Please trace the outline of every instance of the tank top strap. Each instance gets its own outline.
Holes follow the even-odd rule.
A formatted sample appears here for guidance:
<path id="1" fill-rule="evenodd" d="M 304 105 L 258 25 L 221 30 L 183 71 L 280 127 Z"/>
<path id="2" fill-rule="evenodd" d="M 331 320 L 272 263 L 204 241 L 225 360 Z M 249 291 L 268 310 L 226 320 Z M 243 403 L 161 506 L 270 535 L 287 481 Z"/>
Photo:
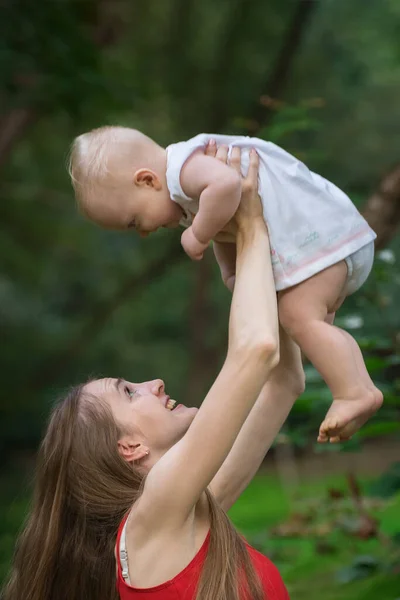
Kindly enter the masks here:
<path id="1" fill-rule="evenodd" d="M 127 523 L 129 518 L 130 512 L 124 517 L 121 523 L 118 531 L 116 543 L 116 552 L 118 572 L 127 584 L 130 585 L 129 573 L 128 564 L 128 557 L 126 547 L 126 531 Z"/>

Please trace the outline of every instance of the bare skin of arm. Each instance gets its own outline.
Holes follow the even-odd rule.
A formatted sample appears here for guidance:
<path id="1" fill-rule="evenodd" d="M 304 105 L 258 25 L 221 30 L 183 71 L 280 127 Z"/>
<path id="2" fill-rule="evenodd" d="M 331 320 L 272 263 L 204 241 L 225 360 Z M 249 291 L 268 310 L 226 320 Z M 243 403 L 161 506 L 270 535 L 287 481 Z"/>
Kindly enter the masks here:
<path id="1" fill-rule="evenodd" d="M 265 456 L 286 419 L 296 399 L 304 390 L 304 374 L 299 347 L 295 344 L 282 328 L 280 328 L 280 362 L 271 373 L 241 430 L 228 456 L 210 484 L 210 489 L 223 508 L 228 511 L 247 487 L 257 472 Z"/>
<path id="2" fill-rule="evenodd" d="M 213 241 L 213 251 L 220 269 L 222 279 L 227 288 L 232 292 L 234 287 L 236 266 L 236 243 L 232 223 L 228 223 L 223 230 L 216 235 Z M 228 147 L 222 145 L 217 148 L 215 144 L 209 143 L 206 148 L 205 154 L 216 159 L 223 164 L 227 164 L 228 156 Z M 234 148 L 231 164 L 238 171 L 240 168 L 240 154 L 239 149 Z"/>
<path id="3" fill-rule="evenodd" d="M 182 245 L 189 256 L 195 260 L 201 260 L 204 251 L 208 246 L 210 242 L 226 225 L 232 219 L 239 205 L 241 193 L 241 177 L 237 171 L 210 155 L 206 155 L 199 151 L 192 155 L 183 167 L 181 174 L 181 183 L 183 191 L 190 197 L 199 198 L 199 210 L 195 217 L 191 226 L 185 230 L 182 236 Z"/>

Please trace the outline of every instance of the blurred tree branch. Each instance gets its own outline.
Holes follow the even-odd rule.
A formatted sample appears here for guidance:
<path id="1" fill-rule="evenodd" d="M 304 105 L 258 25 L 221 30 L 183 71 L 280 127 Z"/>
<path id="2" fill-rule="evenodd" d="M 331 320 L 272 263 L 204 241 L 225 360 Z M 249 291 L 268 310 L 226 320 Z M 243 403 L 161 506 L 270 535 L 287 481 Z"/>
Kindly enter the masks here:
<path id="1" fill-rule="evenodd" d="M 235 44 L 240 38 L 243 27 L 243 21 L 249 8 L 249 4 L 248 0 L 236 0 L 235 4 L 231 6 L 229 13 L 229 21 L 225 23 L 224 31 L 221 33 L 220 48 L 220 52 L 215 62 L 209 85 L 211 93 L 209 112 L 209 130 L 213 132 L 217 132 L 222 130 L 226 127 L 228 119 L 226 108 L 226 99 L 224 91 L 224 85 L 226 81 L 227 70 L 231 63 L 231 57 L 233 48 Z"/>
<path id="2" fill-rule="evenodd" d="M 0 118 L 0 168 L 3 167 L 16 143 L 23 137 L 28 129 L 37 120 L 37 112 L 32 108 L 27 107 L 25 108 L 12 108 Z"/>
<path id="3" fill-rule="evenodd" d="M 6 164 L 14 147 L 26 133 L 40 118 L 44 112 L 39 100 L 41 96 L 38 92 L 42 81 L 45 88 L 43 97 L 47 98 L 51 89 L 43 76 L 45 69 L 39 64 L 37 73 L 14 73 L 12 84 L 13 92 L 2 98 L 2 103 L 10 108 L 2 108 L 3 113 L 0 117 L 0 169 Z M 116 42 L 121 31 L 122 21 L 115 9 L 117 4 L 111 0 L 93 0 L 92 4 L 80 5 L 84 8 L 86 24 L 89 30 L 92 43 L 99 48 L 103 48 Z M 30 20 L 29 11 L 24 14 L 24 19 Z M 79 36 L 78 28 L 83 24 L 79 23 L 75 35 Z M 71 5 L 71 12 L 75 8 L 72 0 Z M 18 51 L 24 60 L 23 53 L 19 48 Z M 68 38 L 62 42 L 68 46 Z M 11 2 L 7 10 L 13 9 Z M 40 31 L 37 36 L 44 35 Z M 79 8 L 79 2 L 74 4 Z M 14 10 L 18 12 L 18 6 Z"/>
<path id="4" fill-rule="evenodd" d="M 199 406 L 216 374 L 218 362 L 224 349 L 219 343 L 212 345 L 210 341 L 210 330 L 215 327 L 215 316 L 210 297 L 210 288 L 213 283 L 213 269 L 212 265 L 214 258 L 211 247 L 205 252 L 203 260 L 196 267 L 196 277 L 190 300 L 189 315 L 189 327 L 188 336 L 189 346 L 188 350 L 189 360 L 187 383 L 185 390 L 185 397 L 190 399 L 193 404 Z M 225 346 L 225 336 L 223 342 Z"/>
<path id="5" fill-rule="evenodd" d="M 181 247 L 176 241 L 162 255 L 146 265 L 137 276 L 128 276 L 118 289 L 115 294 L 106 301 L 93 307 L 86 307 L 91 314 L 86 323 L 61 351 L 44 361 L 43 367 L 38 369 L 34 378 L 27 384 L 30 390 L 39 390 L 53 382 L 66 370 L 72 361 L 76 361 L 78 356 L 82 354 L 87 346 L 91 344 L 115 311 L 134 294 L 136 298 L 143 289 L 156 279 L 165 275 L 166 271 L 186 257 Z"/>
<path id="6" fill-rule="evenodd" d="M 170 17 L 167 21 L 162 50 L 162 56 L 159 62 L 162 70 L 159 75 L 165 80 L 166 88 L 170 90 L 171 95 L 180 98 L 191 91 L 192 80 L 196 77 L 190 58 L 190 53 L 186 50 L 182 52 L 182 48 L 189 48 L 192 34 L 191 20 L 193 5 L 193 1 L 189 0 L 176 0 L 170 13 Z"/>
<path id="7" fill-rule="evenodd" d="M 398 228 L 400 221 L 400 163 L 382 178 L 377 190 L 372 194 L 365 204 L 362 210 L 362 214 L 377 234 L 376 245 L 376 249 L 381 249 L 387 245 L 394 236 Z"/>
<path id="8" fill-rule="evenodd" d="M 286 85 L 290 71 L 297 54 L 308 24 L 313 13 L 317 7 L 318 3 L 314 0 L 298 0 L 296 8 L 288 27 L 279 53 L 270 77 L 260 92 L 253 107 L 248 113 L 250 135 L 256 135 L 259 130 L 268 126 L 274 116 L 273 103 L 266 107 L 261 101 L 262 96 L 266 96 L 272 99 L 276 99 L 280 97 Z"/>

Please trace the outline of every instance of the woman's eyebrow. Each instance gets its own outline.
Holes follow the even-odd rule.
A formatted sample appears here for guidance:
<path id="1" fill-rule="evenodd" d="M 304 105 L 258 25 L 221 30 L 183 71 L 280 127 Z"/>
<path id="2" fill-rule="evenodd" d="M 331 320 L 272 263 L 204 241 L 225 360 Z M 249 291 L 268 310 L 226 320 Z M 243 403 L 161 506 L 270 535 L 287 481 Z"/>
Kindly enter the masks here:
<path id="1" fill-rule="evenodd" d="M 118 393 L 120 391 L 119 388 L 120 384 L 125 380 L 122 378 L 116 378 L 118 379 L 114 380 L 114 386 Z"/>

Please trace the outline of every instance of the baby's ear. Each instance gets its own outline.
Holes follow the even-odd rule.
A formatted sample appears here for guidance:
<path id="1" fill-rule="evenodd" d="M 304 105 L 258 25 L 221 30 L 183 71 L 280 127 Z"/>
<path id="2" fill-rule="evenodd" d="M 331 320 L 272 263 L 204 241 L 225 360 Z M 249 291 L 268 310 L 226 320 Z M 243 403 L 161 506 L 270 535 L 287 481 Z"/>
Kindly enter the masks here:
<path id="1" fill-rule="evenodd" d="M 135 172 L 134 176 L 133 181 L 136 186 L 152 188 L 158 190 L 162 188 L 161 183 L 159 178 L 155 172 L 151 170 L 146 168 L 142 168 Z"/>

